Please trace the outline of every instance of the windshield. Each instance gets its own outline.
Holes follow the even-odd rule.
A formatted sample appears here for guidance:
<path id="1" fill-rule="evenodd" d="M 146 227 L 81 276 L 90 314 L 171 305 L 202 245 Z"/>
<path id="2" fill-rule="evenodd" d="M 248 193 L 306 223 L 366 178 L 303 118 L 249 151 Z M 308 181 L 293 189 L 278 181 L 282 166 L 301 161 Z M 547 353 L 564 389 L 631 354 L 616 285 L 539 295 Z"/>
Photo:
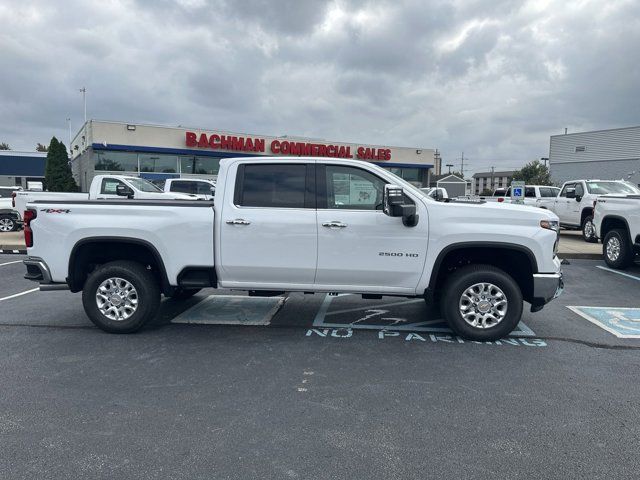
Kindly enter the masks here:
<path id="1" fill-rule="evenodd" d="M 138 190 L 144 192 L 162 192 L 162 190 L 152 183 L 144 179 L 132 177 L 126 179 Z"/>
<path id="2" fill-rule="evenodd" d="M 589 193 L 598 195 L 613 194 L 640 194 L 640 189 L 630 183 L 609 181 L 595 181 L 591 182 L 587 182 L 587 188 Z"/>

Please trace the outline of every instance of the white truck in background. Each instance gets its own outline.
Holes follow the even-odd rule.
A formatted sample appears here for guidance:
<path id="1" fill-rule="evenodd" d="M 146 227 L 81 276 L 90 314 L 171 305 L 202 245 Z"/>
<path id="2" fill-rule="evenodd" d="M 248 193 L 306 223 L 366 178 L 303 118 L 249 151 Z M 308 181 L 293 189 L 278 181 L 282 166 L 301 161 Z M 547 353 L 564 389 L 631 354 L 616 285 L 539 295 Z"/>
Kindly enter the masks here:
<path id="1" fill-rule="evenodd" d="M 523 203 L 525 205 L 544 208 L 545 202 L 550 198 L 555 198 L 561 189 L 553 186 L 541 185 L 526 185 L 524 194 Z M 511 194 L 511 187 L 505 189 L 503 188 L 495 190 L 493 196 L 481 197 L 481 198 L 487 201 L 496 201 L 500 203 L 512 203 Z"/>
<path id="2" fill-rule="evenodd" d="M 640 194 L 640 189 L 631 183 L 621 180 L 572 180 L 564 183 L 557 197 L 550 199 L 543 199 L 539 206 L 551 210 L 559 217 L 561 227 L 569 229 L 582 230 L 583 239 L 588 242 L 597 242 L 596 232 L 593 221 L 593 211 L 595 202 L 600 196 L 609 194 L 630 195 Z"/>
<path id="3" fill-rule="evenodd" d="M 179 178 L 170 178 L 162 180 L 158 180 L 151 182 L 153 183 L 166 193 L 180 193 L 193 195 L 197 198 L 203 200 L 214 200 L 216 184 L 213 180 L 197 178 L 189 178 L 181 177 Z"/>
<path id="4" fill-rule="evenodd" d="M 603 195 L 597 199 L 594 209 L 593 221 L 596 235 L 603 243 L 603 256 L 608 266 L 617 269 L 624 269 L 630 266 L 634 261 L 636 254 L 640 252 L 640 195 Z"/>
<path id="5" fill-rule="evenodd" d="M 180 193 L 166 193 L 152 183 L 139 177 L 120 175 L 96 175 L 93 179 L 88 193 L 68 192 L 47 192 L 17 191 L 13 197 L 13 207 L 22 215 L 28 202 L 50 200 L 60 201 L 85 200 L 100 200 L 115 199 L 124 197 L 141 200 L 180 199 L 193 200 L 198 198 L 194 196 Z"/>
<path id="6" fill-rule="evenodd" d="M 85 311 L 93 323 L 107 332 L 126 333 L 136 331 L 156 315 L 162 295 L 182 300 L 207 287 L 249 291 L 250 295 L 269 296 L 292 292 L 336 292 L 362 294 L 364 298 L 380 298 L 384 295 L 417 298 L 439 305 L 444 318 L 458 335 L 475 340 L 494 340 L 510 333 L 519 323 L 526 300 L 534 313 L 562 292 L 563 282 L 557 251 L 558 219 L 552 212 L 528 207 L 482 203 L 438 203 L 407 182 L 375 164 L 357 160 L 293 157 L 259 158 L 225 158 L 220 165 L 215 201 L 100 201 L 80 200 L 36 201 L 28 204 L 25 214 L 25 241 L 28 252 L 25 278 L 40 282 L 40 289 L 81 291 Z"/>

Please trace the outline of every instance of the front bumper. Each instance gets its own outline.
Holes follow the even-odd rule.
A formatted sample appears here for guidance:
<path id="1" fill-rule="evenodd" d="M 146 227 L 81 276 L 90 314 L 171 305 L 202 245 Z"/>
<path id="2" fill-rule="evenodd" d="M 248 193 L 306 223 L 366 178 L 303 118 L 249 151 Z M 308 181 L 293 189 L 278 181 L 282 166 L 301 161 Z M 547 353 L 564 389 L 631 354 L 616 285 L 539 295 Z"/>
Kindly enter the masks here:
<path id="1" fill-rule="evenodd" d="M 564 288 L 563 275 L 561 271 L 555 273 L 545 274 L 533 274 L 533 297 L 531 303 L 532 311 L 540 310 L 543 306 L 562 294 Z"/>

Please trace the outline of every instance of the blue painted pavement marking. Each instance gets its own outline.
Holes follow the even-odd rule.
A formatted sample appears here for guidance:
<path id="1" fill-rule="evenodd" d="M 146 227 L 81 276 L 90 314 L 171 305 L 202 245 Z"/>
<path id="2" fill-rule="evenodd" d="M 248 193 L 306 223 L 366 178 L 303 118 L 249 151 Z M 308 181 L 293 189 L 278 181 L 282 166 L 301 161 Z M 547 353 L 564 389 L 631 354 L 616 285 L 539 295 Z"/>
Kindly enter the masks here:
<path id="1" fill-rule="evenodd" d="M 574 306 L 568 306 L 569 309 L 596 325 L 620 338 L 640 338 L 640 308 L 604 307 Z"/>
<path id="2" fill-rule="evenodd" d="M 616 274 L 629 278 L 640 281 L 640 277 L 639 277 L 632 275 L 623 272 L 598 265 L 596 268 Z"/>
<path id="3" fill-rule="evenodd" d="M 425 305 L 424 300 L 420 298 L 373 305 L 364 306 L 353 308 L 328 311 L 335 298 L 352 295 L 350 294 L 340 294 L 336 296 L 332 295 L 326 296 L 313 322 L 313 328 L 346 328 L 353 329 L 386 330 L 413 332 L 452 333 L 445 320 L 437 317 L 423 321 L 413 322 L 403 317 L 401 313 L 397 312 L 398 308 L 412 304 Z M 527 336 L 535 336 L 534 332 L 521 321 L 516 329 L 509 335 L 518 337 Z M 337 319 L 336 316 L 347 313 L 355 313 L 346 321 Z M 334 322 L 327 318 L 333 316 Z"/>

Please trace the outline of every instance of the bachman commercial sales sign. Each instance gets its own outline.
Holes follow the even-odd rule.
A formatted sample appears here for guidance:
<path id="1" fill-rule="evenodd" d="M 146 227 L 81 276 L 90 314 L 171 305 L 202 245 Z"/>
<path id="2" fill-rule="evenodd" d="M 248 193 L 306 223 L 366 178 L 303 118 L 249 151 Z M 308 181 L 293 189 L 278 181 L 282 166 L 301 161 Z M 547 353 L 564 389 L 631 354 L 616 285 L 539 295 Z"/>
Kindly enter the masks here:
<path id="1" fill-rule="evenodd" d="M 312 143 L 298 141 L 277 139 L 269 140 L 258 137 L 247 137 L 219 134 L 198 133 L 186 131 L 186 146 L 190 148 L 197 148 L 232 151 L 264 153 L 278 155 L 343 158 L 353 158 L 372 161 L 391 161 L 391 150 L 387 148 L 356 146 L 341 144 Z"/>

